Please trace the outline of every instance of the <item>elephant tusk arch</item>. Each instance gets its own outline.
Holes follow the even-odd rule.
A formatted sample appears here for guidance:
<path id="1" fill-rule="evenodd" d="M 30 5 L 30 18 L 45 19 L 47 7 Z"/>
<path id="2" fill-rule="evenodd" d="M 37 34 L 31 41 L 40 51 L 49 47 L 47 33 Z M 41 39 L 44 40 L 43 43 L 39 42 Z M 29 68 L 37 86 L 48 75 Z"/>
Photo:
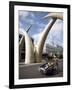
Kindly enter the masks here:
<path id="1" fill-rule="evenodd" d="M 43 19 L 48 18 L 54 18 L 58 19 L 63 20 L 63 13 L 59 12 L 61 13 L 57 12 L 59 13 L 50 13 L 44 17 L 43 18 Z"/>
<path id="2" fill-rule="evenodd" d="M 21 32 L 23 36 L 23 37 L 25 40 L 25 47 L 26 45 L 25 50 L 25 64 L 28 64 L 36 62 L 35 61 L 34 51 L 34 47 L 31 39 L 28 35 L 28 33 L 24 30 L 21 31 Z M 21 44 L 20 45 L 21 47 Z"/>
<path id="3" fill-rule="evenodd" d="M 37 44 L 36 51 L 36 60 L 37 62 L 41 62 L 42 57 L 42 53 L 45 41 L 49 32 L 56 21 L 58 19 L 64 20 L 63 19 L 63 17 L 61 13 L 50 13 L 50 14 L 44 17 L 44 18 L 51 17 L 51 19 L 49 23 L 47 25 L 43 31 L 40 36 L 40 38 Z"/>

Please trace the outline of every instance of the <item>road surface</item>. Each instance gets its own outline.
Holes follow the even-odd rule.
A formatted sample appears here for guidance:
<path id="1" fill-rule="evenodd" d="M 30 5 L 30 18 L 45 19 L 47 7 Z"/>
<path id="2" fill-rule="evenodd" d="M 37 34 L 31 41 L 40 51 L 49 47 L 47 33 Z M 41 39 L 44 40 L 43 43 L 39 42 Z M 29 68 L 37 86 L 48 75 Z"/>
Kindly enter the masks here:
<path id="1" fill-rule="evenodd" d="M 63 60 L 59 60 L 59 62 L 58 71 L 54 73 L 54 75 L 49 76 L 51 75 L 42 75 L 44 74 L 40 73 L 39 68 L 42 64 L 42 63 L 35 64 L 25 65 L 23 64 L 19 65 L 19 79 L 28 79 L 32 78 L 30 79 L 35 78 L 44 78 L 48 77 L 46 78 L 51 77 L 62 77 L 63 75 Z"/>

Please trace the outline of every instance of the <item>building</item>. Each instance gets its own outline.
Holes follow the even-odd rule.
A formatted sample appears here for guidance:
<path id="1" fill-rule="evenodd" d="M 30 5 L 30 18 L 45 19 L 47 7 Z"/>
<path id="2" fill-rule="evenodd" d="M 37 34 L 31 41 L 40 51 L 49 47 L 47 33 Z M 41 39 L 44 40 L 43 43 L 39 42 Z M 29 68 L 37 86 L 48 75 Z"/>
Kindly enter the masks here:
<path id="1" fill-rule="evenodd" d="M 51 54 L 49 53 L 56 54 L 63 54 L 63 48 L 61 46 L 57 45 L 56 47 L 49 44 L 45 44 L 43 51 L 43 53 Z"/>

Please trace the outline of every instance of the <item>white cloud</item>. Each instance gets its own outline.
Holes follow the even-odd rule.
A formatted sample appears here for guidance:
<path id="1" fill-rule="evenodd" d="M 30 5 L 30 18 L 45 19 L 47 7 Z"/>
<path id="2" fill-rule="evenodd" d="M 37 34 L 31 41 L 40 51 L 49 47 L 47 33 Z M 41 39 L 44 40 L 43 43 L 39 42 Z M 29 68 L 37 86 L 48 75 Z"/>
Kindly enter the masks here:
<path id="1" fill-rule="evenodd" d="M 63 30 L 63 22 L 61 20 L 57 20 L 55 24 L 53 25 L 52 30 L 53 31 L 55 32 L 56 30 L 56 32 L 60 30 Z"/>
<path id="2" fill-rule="evenodd" d="M 22 28 L 19 29 L 19 34 L 24 34 L 24 31 L 26 31 Z"/>
<path id="3" fill-rule="evenodd" d="M 63 41 L 62 43 L 63 33 L 63 22 L 61 20 L 57 20 L 55 24 L 53 26 L 50 32 L 49 33 L 49 34 L 46 41 L 49 43 L 60 44 L 62 45 Z"/>
<path id="4" fill-rule="evenodd" d="M 23 25 L 20 21 L 19 23 L 19 27 L 22 27 Z"/>
<path id="5" fill-rule="evenodd" d="M 28 22 L 28 23 L 33 24 L 35 23 L 33 19 L 29 19 Z"/>
<path id="6" fill-rule="evenodd" d="M 35 24 L 39 25 L 38 26 L 42 28 L 45 27 L 46 24 L 42 23 L 36 21 Z"/>
<path id="7" fill-rule="evenodd" d="M 20 11 L 19 14 L 21 16 L 24 18 L 28 16 L 29 14 L 29 12 L 27 11 Z"/>
<path id="8" fill-rule="evenodd" d="M 35 18 L 35 15 L 32 13 L 30 13 L 31 17 L 34 18 Z"/>

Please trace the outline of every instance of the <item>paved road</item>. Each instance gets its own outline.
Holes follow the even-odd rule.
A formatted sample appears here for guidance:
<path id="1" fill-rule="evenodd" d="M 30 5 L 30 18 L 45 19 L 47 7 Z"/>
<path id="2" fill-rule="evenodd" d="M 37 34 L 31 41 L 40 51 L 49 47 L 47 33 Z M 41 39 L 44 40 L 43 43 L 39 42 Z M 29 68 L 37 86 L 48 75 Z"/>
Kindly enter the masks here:
<path id="1" fill-rule="evenodd" d="M 36 78 L 40 78 L 53 77 L 62 77 L 63 75 L 63 61 L 61 59 L 59 62 L 58 70 L 55 74 L 50 76 L 41 74 L 38 69 L 39 69 L 39 67 L 43 64 L 39 63 L 41 64 L 37 64 L 25 65 L 19 65 L 19 79 L 23 79 Z"/>

